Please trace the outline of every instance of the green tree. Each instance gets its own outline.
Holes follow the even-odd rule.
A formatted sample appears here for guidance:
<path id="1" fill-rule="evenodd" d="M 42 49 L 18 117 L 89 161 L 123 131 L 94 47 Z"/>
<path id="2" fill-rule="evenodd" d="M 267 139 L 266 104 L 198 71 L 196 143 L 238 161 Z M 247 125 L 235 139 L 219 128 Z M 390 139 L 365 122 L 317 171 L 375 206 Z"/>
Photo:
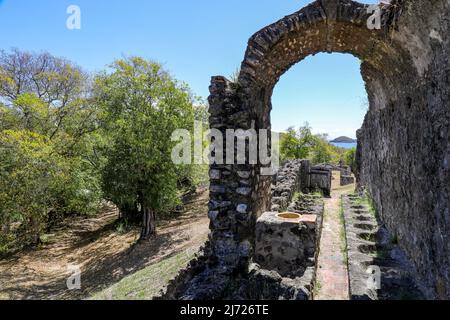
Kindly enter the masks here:
<path id="1" fill-rule="evenodd" d="M 102 112 L 106 140 L 105 148 L 107 159 L 102 171 L 103 186 L 106 197 L 117 205 L 121 210 L 136 209 L 142 216 L 142 226 L 141 239 L 146 239 L 156 232 L 156 214 L 171 209 L 179 203 L 177 185 L 179 168 L 171 161 L 171 153 L 174 143 L 170 141 L 173 130 L 183 128 L 192 129 L 194 114 L 191 94 L 186 86 L 177 82 L 157 63 L 135 57 L 130 59 L 118 60 L 111 66 L 113 73 L 97 76 L 95 88 L 96 101 Z"/>
<path id="2" fill-rule="evenodd" d="M 48 213 L 51 209 L 58 206 L 55 195 L 59 192 L 58 187 L 70 182 L 70 172 L 63 158 L 53 151 L 52 146 L 44 136 L 27 130 L 5 130 L 0 133 L 0 210 L 1 221 L 5 228 L 2 237 L 8 237 L 10 223 L 18 222 L 22 223 L 22 230 L 26 237 L 25 242 L 37 243 Z"/>
<path id="3" fill-rule="evenodd" d="M 335 164 L 339 163 L 344 153 L 344 149 L 335 146 L 329 143 L 329 138 L 328 134 L 318 134 L 314 136 L 314 142 L 312 146 L 311 155 L 311 159 L 314 164 L 328 163 Z"/>
<path id="4" fill-rule="evenodd" d="M 179 189 L 188 193 L 192 193 L 195 192 L 198 186 L 201 185 L 205 186 L 209 181 L 209 165 L 205 164 L 198 164 L 194 165 L 188 165 L 178 166 L 178 181 Z M 206 103 L 200 98 L 195 98 L 194 109 L 194 120 L 202 124 L 203 128 L 205 129 L 209 128 L 209 119 L 210 115 L 208 111 L 208 107 Z M 208 146 L 207 140 L 203 142 L 203 148 L 207 148 Z M 187 127 L 193 135 L 193 127 L 187 125 Z M 192 148 L 193 146 L 193 140 L 192 142 Z"/>
<path id="5" fill-rule="evenodd" d="M 88 78 L 81 69 L 70 62 L 45 53 L 35 54 L 14 50 L 9 53 L 0 51 L 0 145 L 1 152 L 0 171 L 2 182 L 0 192 L 3 198 L 0 210 L 1 218 L 8 226 L 3 228 L 3 238 L 8 238 L 9 225 L 15 222 L 21 223 L 21 230 L 32 234 L 29 238 L 35 243 L 39 241 L 39 235 L 49 220 L 49 211 L 55 211 L 62 214 L 73 212 L 89 214 L 95 212 L 100 199 L 99 185 L 94 169 L 88 159 L 91 152 L 91 135 L 97 128 L 97 113 L 90 102 Z"/>
<path id="6" fill-rule="evenodd" d="M 333 159 L 334 152 L 333 147 L 329 144 L 328 140 L 328 136 L 324 134 L 320 135 L 315 135 L 314 138 L 314 142 L 311 149 L 311 159 L 314 164 L 327 163 L 331 163 Z"/>
<path id="7" fill-rule="evenodd" d="M 343 158 L 346 165 L 350 166 L 350 169 L 351 167 L 353 173 L 356 173 L 357 169 L 356 171 L 357 164 L 356 166 L 356 154 L 357 150 L 356 148 L 352 148 L 352 149 L 347 150 L 344 154 Z"/>
<path id="8" fill-rule="evenodd" d="M 293 127 L 288 128 L 286 132 L 281 135 L 280 148 L 281 156 L 282 160 L 303 159 L 308 158 L 311 150 L 311 146 L 312 146 L 314 142 L 314 138 L 312 134 L 311 128 L 307 122 L 305 125 L 301 127 L 297 130 Z"/>

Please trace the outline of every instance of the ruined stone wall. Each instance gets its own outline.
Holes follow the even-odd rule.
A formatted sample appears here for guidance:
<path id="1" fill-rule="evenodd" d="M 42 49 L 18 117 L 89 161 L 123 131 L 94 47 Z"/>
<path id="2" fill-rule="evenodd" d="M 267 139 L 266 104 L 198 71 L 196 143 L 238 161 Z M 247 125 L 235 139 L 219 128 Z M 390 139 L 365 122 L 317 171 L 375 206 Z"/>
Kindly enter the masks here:
<path id="1" fill-rule="evenodd" d="M 431 1 L 400 1 L 396 4 L 401 7 L 390 35 L 393 44 L 401 49 L 391 53 L 395 60 L 385 60 L 385 69 L 399 70 L 398 75 L 387 85 L 379 81 L 371 81 L 376 73 L 367 65 L 363 65 L 362 72 L 367 84 L 370 102 L 370 109 L 358 134 L 359 184 L 367 188 L 373 198 L 381 218 L 386 224 L 413 261 L 421 277 L 425 281 L 427 297 L 449 298 L 450 289 L 449 273 L 450 217 L 449 209 L 450 199 L 449 181 L 450 145 L 449 133 L 450 103 L 450 69 L 449 22 L 450 0 L 433 0 Z"/>
<path id="2" fill-rule="evenodd" d="M 327 197 L 331 195 L 332 175 L 332 171 L 323 167 L 319 166 L 320 167 L 313 167 L 310 172 L 310 184 L 309 188 L 311 192 L 319 191 L 323 193 L 323 195 L 327 196 Z"/>
<path id="3" fill-rule="evenodd" d="M 301 181 L 301 174 L 303 173 L 302 166 L 304 161 L 300 160 L 295 160 L 293 161 L 289 161 L 277 172 L 275 184 L 272 187 L 272 197 L 271 202 L 272 202 L 270 210 L 274 212 L 280 212 L 287 209 L 293 198 L 295 193 L 300 191 Z"/>

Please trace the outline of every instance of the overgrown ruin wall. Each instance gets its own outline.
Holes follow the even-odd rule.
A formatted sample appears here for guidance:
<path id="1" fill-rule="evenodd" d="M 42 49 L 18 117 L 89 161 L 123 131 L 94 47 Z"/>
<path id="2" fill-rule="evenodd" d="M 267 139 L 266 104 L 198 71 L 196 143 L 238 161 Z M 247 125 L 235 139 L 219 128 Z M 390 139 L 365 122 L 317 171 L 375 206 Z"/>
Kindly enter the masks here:
<path id="1" fill-rule="evenodd" d="M 450 291 L 449 282 L 450 215 L 449 211 L 450 197 L 449 185 L 450 141 L 449 137 L 450 95 L 449 1 L 404 1 L 391 37 L 405 52 L 397 55 L 395 60 L 386 60 L 384 69 L 399 70 L 398 74 L 389 85 L 370 81 L 373 76 L 370 68 L 363 68 L 363 77 L 366 79 L 370 102 L 370 109 L 358 134 L 359 148 L 360 184 L 367 188 L 374 201 L 382 220 L 396 237 L 415 264 L 428 289 L 427 296 L 432 297 L 448 298 Z M 406 67 L 402 65 L 402 61 L 410 61 L 411 65 Z"/>

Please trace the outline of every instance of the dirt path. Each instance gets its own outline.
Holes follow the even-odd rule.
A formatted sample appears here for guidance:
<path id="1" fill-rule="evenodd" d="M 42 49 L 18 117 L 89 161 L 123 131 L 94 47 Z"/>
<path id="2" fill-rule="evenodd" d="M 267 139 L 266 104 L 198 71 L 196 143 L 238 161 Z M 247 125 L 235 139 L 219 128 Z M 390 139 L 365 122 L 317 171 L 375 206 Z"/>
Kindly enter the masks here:
<path id="1" fill-rule="evenodd" d="M 29 250 L 0 261 L 0 299 L 77 299 L 90 297 L 94 293 L 119 281 L 126 276 L 173 255 L 186 250 L 196 250 L 206 241 L 209 230 L 207 214 L 208 190 L 202 190 L 186 204 L 182 214 L 170 222 L 162 222 L 158 230 L 158 235 L 146 243 L 135 244 L 140 234 L 137 228 L 124 233 L 116 232 L 114 224 L 118 215 L 117 211 L 111 210 L 91 219 L 75 218 L 67 221 L 54 232 L 50 239 L 50 243 L 37 250 Z M 82 276 L 82 290 L 71 291 L 67 289 L 66 280 L 72 274 L 68 269 L 68 265 L 76 265 L 80 267 Z"/>
<path id="2" fill-rule="evenodd" d="M 341 195 L 350 193 L 354 191 L 354 185 L 344 187 L 340 187 L 340 177 L 339 173 L 335 173 L 332 188 L 332 193 L 331 198 L 325 200 L 325 211 L 318 263 L 315 300 L 349 300 L 349 285 L 346 254 L 344 226 L 341 217 Z"/>

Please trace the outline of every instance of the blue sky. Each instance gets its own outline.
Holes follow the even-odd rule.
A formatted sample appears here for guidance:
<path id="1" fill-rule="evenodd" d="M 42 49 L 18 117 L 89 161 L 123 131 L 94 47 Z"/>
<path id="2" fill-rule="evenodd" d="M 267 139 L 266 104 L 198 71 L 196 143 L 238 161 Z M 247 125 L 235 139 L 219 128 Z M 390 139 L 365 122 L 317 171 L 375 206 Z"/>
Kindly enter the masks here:
<path id="1" fill-rule="evenodd" d="M 196 95 L 207 97 L 210 77 L 214 75 L 231 75 L 239 66 L 243 58 L 248 38 L 259 29 L 299 9 L 311 1 L 299 0 L 228 0 L 224 1 L 204 0 L 54 0 L 0 0 L 0 48 L 8 50 L 12 47 L 38 52 L 44 50 L 56 55 L 68 58 L 89 71 L 99 71 L 114 60 L 123 56 L 138 55 L 161 62 L 175 77 L 188 83 Z M 292 125 L 298 126 L 308 121 L 316 132 L 328 132 L 332 137 L 344 134 L 355 138 L 355 130 L 361 126 L 366 109 L 364 105 L 366 94 L 359 70 L 359 61 L 352 56 L 337 54 L 320 54 L 300 62 L 283 76 L 274 91 L 272 121 L 274 130 L 281 131 Z M 81 8 L 82 30 L 70 30 L 66 29 L 67 7 L 73 4 Z M 360 2 L 375 3 L 379 1 L 372 0 Z"/>

